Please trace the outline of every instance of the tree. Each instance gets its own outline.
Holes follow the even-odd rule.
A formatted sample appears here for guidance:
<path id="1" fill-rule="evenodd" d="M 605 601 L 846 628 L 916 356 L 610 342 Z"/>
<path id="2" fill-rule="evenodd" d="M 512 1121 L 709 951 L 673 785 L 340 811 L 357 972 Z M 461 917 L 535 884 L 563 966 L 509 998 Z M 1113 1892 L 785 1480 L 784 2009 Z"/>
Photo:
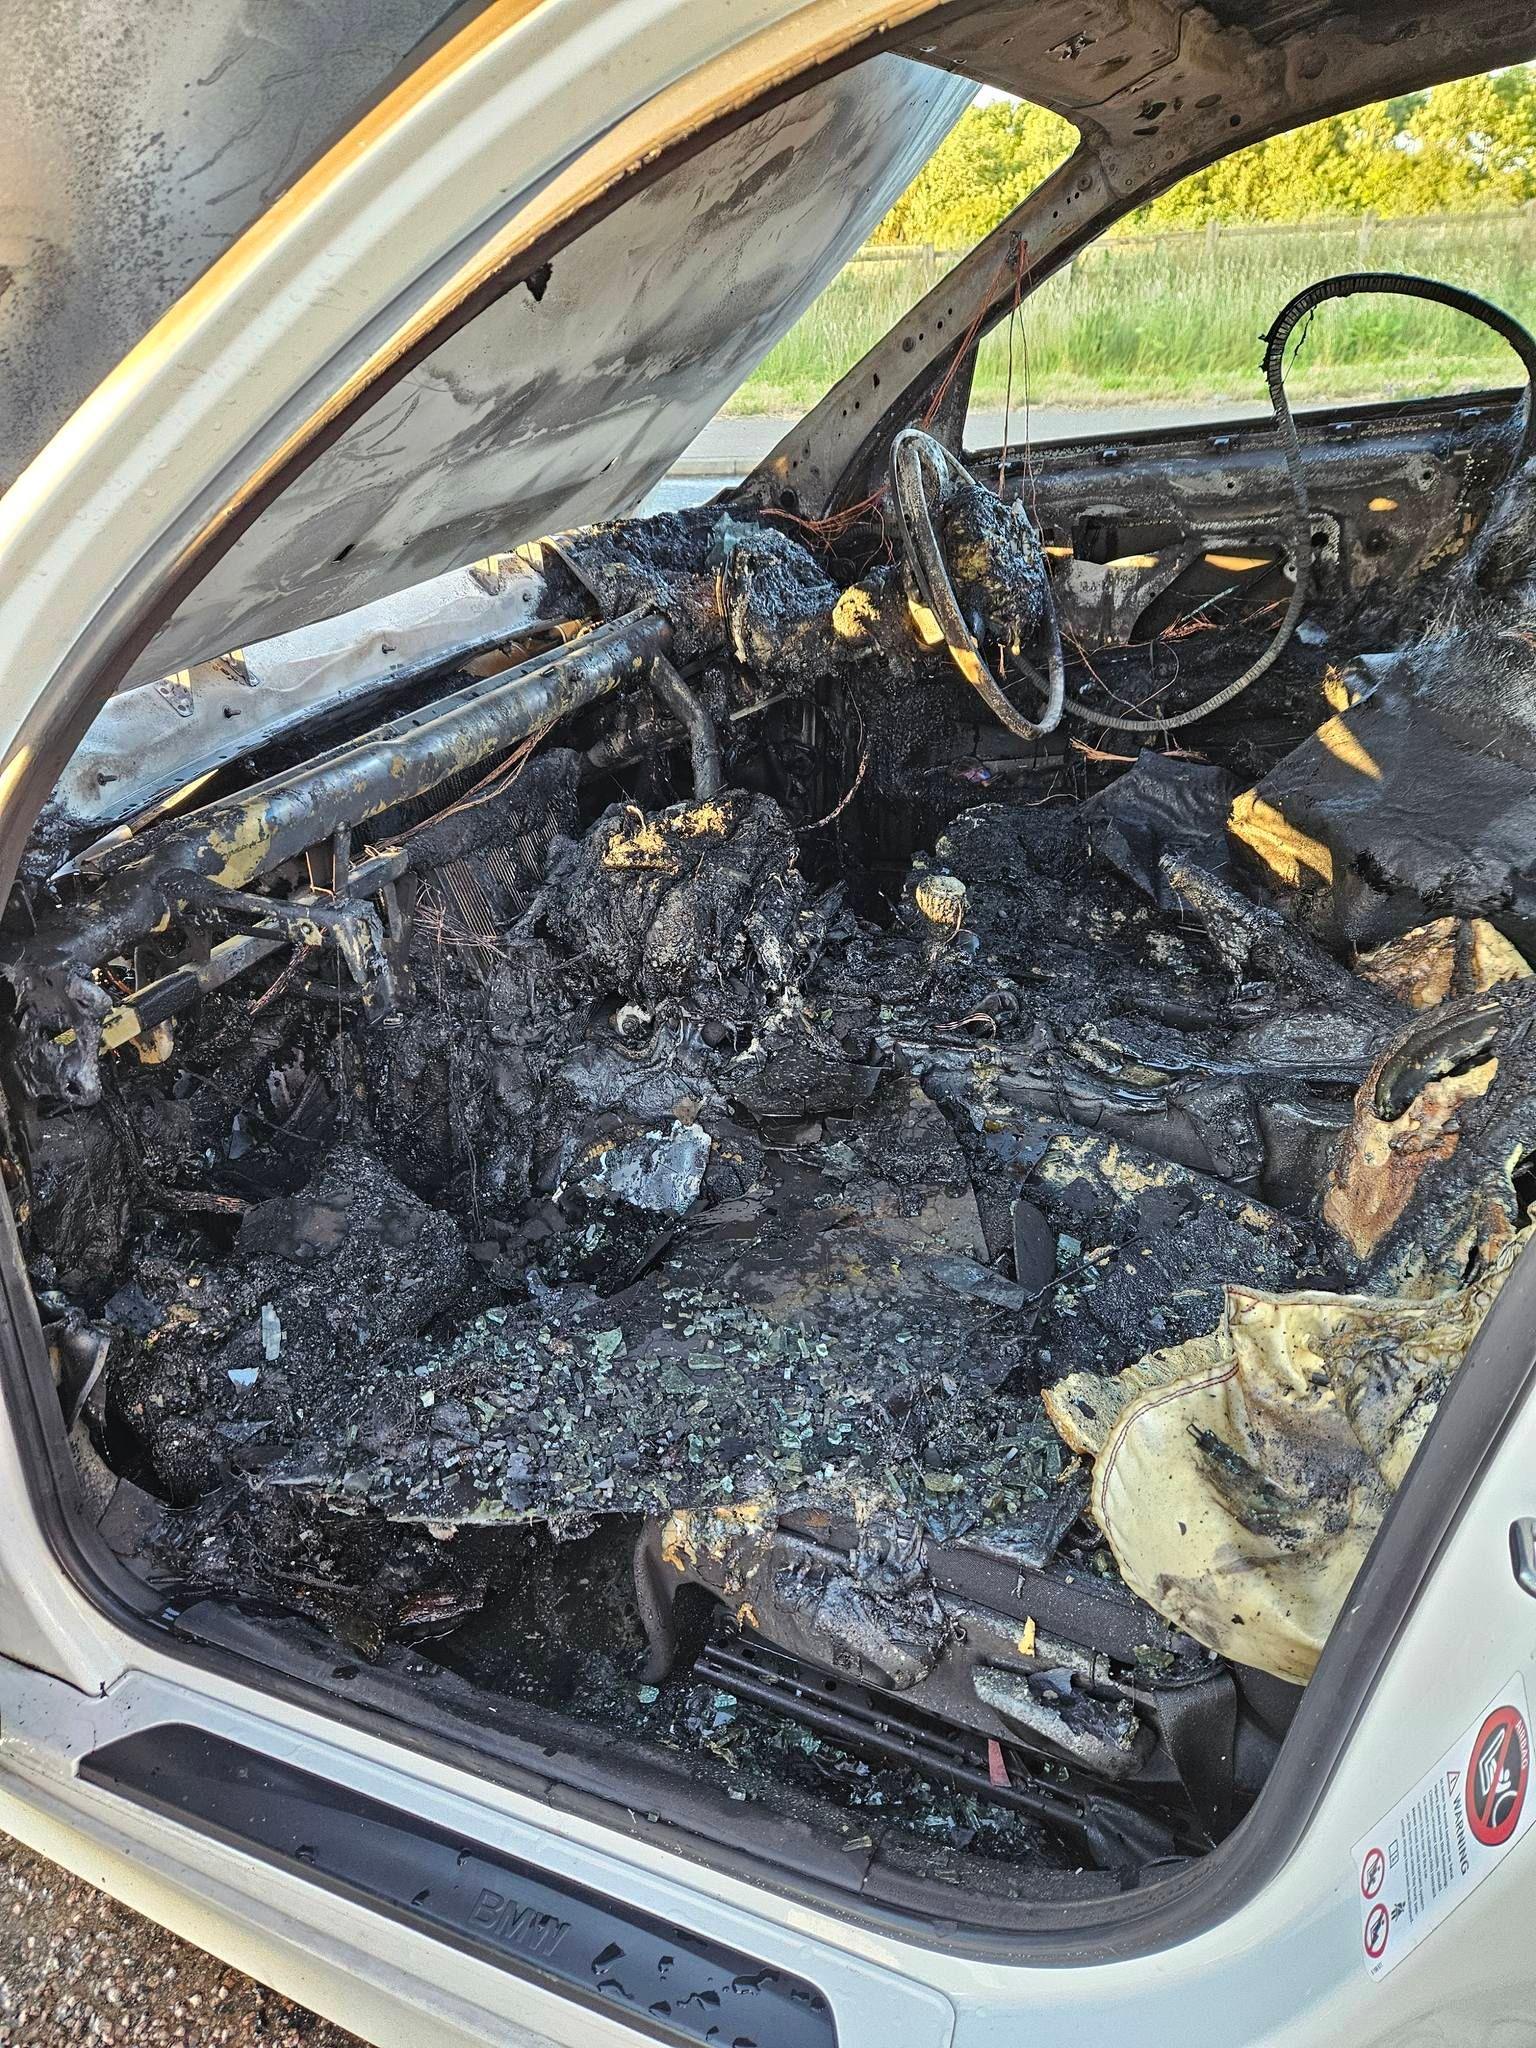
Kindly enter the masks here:
<path id="1" fill-rule="evenodd" d="M 1028 195 L 1071 152 L 1077 138 L 1070 124 L 1048 110 L 1022 102 L 999 100 L 967 109 L 959 123 L 875 232 L 875 242 L 961 247 L 976 242 Z"/>
<path id="2" fill-rule="evenodd" d="M 1519 205 L 1536 195 L 1536 77 L 1529 66 L 1451 83 L 1421 97 L 1402 127 L 1399 161 L 1379 182 L 1378 210 L 1401 214 Z"/>
<path id="3" fill-rule="evenodd" d="M 1403 97 L 1298 128 L 1243 150 L 1186 180 L 1128 218 L 1127 230 L 1146 232 L 1202 227 L 1208 223 L 1281 222 L 1369 214 L 1396 217 L 1514 207 L 1536 197 L 1536 67 L 1518 66 Z M 968 247 L 995 226 L 1073 149 L 1075 133 L 1064 119 L 1028 103 L 996 100 L 970 108 L 877 231 L 876 242 Z"/>

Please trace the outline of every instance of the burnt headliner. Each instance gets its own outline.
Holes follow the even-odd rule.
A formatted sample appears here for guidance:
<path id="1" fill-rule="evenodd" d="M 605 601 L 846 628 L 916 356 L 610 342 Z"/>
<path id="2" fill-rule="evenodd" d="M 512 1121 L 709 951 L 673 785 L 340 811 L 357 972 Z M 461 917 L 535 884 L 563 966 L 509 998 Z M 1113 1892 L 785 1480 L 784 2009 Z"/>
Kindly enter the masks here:
<path id="1" fill-rule="evenodd" d="M 1364 99 L 1387 97 L 1425 83 L 1422 56 L 1449 32 L 1463 31 L 1461 74 L 1514 60 L 1479 53 L 1479 40 L 1520 45 L 1536 32 L 1536 11 L 1527 5 L 1464 6 L 1443 0 L 1379 0 L 1379 4 L 1353 5 L 1327 0 L 1129 0 L 1115 6 L 1079 6 L 1063 16 L 1047 2 L 1026 10 L 1018 0 L 985 0 L 975 7 L 949 10 L 956 27 L 933 37 L 921 31 L 905 42 L 912 53 L 961 68 L 986 84 L 1069 111 L 1126 91 L 1175 58 L 1191 32 L 1230 36 L 1234 50 L 1307 47 L 1326 64 L 1335 49 L 1376 50 L 1380 63 L 1356 67 Z M 1136 60 L 1127 53 L 1132 40 L 1141 46 Z"/>

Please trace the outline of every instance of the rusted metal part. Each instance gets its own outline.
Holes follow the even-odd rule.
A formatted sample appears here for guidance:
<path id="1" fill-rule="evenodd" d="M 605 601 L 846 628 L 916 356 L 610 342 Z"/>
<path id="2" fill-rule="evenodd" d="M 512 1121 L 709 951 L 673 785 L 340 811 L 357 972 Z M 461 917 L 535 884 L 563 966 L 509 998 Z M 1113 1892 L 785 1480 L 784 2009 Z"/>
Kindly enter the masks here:
<path id="1" fill-rule="evenodd" d="M 384 1014 L 394 1003 L 394 965 L 402 955 L 410 926 L 395 891 L 409 864 L 408 852 L 397 846 L 356 865 L 333 870 L 333 882 L 278 898 L 225 889 L 200 880 L 189 890 L 184 914 L 193 933 L 210 924 L 237 927 L 215 943 L 204 945 L 204 956 L 176 967 L 136 988 L 131 998 L 113 1005 L 101 1019 L 100 1050 L 108 1051 L 137 1040 L 143 1042 L 194 1001 L 221 988 L 253 966 L 288 947 L 293 950 L 288 975 L 297 972 L 306 954 L 332 945 L 358 991 L 359 1006 L 366 1017 Z M 240 919 L 253 924 L 249 931 L 238 928 Z"/>
<path id="2" fill-rule="evenodd" d="M 393 847 L 348 871 L 338 869 L 334 885 L 328 890 L 314 889 L 286 899 L 227 889 L 200 878 L 184 906 L 185 916 L 226 926 L 250 920 L 257 935 L 271 929 L 288 942 L 312 951 L 333 946 L 354 984 L 365 1016 L 383 1015 L 393 1006 L 394 986 L 390 955 L 405 937 L 393 887 L 407 867 L 404 850 Z M 376 895 L 384 907 L 384 918 L 372 900 Z"/>
<path id="3" fill-rule="evenodd" d="M 1143 618 L 1171 590 L 1182 610 L 1223 591 L 1245 592 L 1267 582 L 1288 546 L 1290 498 L 1272 419 L 1255 417 L 1202 426 L 1151 429 L 1107 441 L 1100 435 L 1010 450 L 966 451 L 967 467 L 1006 496 L 1024 495 L 1054 552 L 1053 584 L 1064 631 L 1085 649 L 1125 644 L 1144 636 Z M 1490 507 L 1494 487 L 1505 472 L 1521 394 L 1501 392 L 1458 398 L 1309 410 L 1296 421 L 1317 517 L 1312 569 L 1318 594 L 1330 598 L 1391 592 L 1395 600 L 1464 549 Z"/>
<path id="4" fill-rule="evenodd" d="M 236 889 L 332 836 L 342 825 L 356 825 L 426 793 L 450 775 L 473 767 L 552 721 L 591 704 L 628 679 L 644 680 L 652 656 L 666 648 L 670 630 L 660 618 L 642 618 L 601 629 L 579 644 L 510 673 L 476 684 L 229 798 L 189 814 L 145 846 L 114 849 L 104 865 L 102 887 L 88 909 L 43 929 L 24 948 L 27 958 L 44 962 L 52 951 L 73 961 L 99 961 L 155 926 L 171 905 L 177 875 L 200 876 Z"/>
<path id="5" fill-rule="evenodd" d="M 1324 1197 L 1323 1214 L 1363 1263 L 1373 1289 L 1423 1298 L 1457 1284 L 1465 1273 L 1490 1266 L 1520 1230 L 1526 1210 L 1522 1169 L 1528 1154 L 1536 1021 L 1536 981 L 1528 975 L 1420 1013 L 1386 1046 L 1356 1097 L 1354 1119 Z"/>
<path id="6" fill-rule="evenodd" d="M 597 631 L 558 653 L 465 689 L 252 788 L 181 818 L 142 844 L 131 841 L 106 855 L 101 885 L 91 902 L 61 913 L 26 940 L 13 945 L 1 970 L 18 995 L 13 1054 L 23 1087 L 36 1096 L 87 1102 L 97 1099 L 103 1027 L 111 1005 L 90 972 L 181 915 L 206 913 L 212 886 L 225 908 L 258 906 L 268 926 L 285 916 L 266 897 L 241 896 L 249 884 L 345 831 L 430 792 L 449 777 L 480 765 L 507 747 L 607 694 L 627 679 L 642 682 L 670 643 L 670 628 L 658 617 L 632 617 Z M 378 989 L 372 933 L 331 923 L 359 987 Z M 247 947 L 220 959 L 220 981 L 264 955 Z M 265 952 L 291 940 L 292 931 L 250 935 Z M 312 903 L 302 913 L 319 930 Z M 366 871 L 352 874 L 353 891 Z"/>

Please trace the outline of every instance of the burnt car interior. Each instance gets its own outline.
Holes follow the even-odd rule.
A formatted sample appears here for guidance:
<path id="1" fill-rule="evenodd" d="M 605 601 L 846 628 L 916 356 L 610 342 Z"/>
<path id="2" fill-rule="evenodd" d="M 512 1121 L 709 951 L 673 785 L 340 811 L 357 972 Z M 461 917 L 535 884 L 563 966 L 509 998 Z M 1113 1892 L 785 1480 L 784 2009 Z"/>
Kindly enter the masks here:
<path id="1" fill-rule="evenodd" d="M 432 1711 L 630 1788 L 635 1807 L 772 1830 L 815 1875 L 960 1915 L 1117 1895 L 1184 1869 L 1230 1835 L 1259 1795 L 1352 1575 L 1525 1231 L 1531 1200 L 1536 844 L 1536 342 L 1503 312 L 1438 281 L 1360 274 L 1279 304 L 1255 374 L 1269 422 L 962 453 L 965 363 L 986 323 L 953 338 L 904 418 L 824 420 L 722 499 L 529 541 L 485 571 L 528 593 L 517 634 L 324 699 L 211 755 L 118 777 L 89 735 L 41 817 L 4 916 L 4 1169 L 89 1518 L 173 1636 L 235 1649 L 397 1714 Z M 1508 390 L 1292 415 L 1284 381 L 1296 330 L 1335 298 L 1389 290 L 1429 295 L 1509 341 L 1526 382 Z M 1247 1386 L 1153 1460 L 1135 1428 L 1172 1391 Z M 824 490 L 798 474 L 821 430 L 856 449 Z M 967 67 L 998 27 L 972 14 Z"/>

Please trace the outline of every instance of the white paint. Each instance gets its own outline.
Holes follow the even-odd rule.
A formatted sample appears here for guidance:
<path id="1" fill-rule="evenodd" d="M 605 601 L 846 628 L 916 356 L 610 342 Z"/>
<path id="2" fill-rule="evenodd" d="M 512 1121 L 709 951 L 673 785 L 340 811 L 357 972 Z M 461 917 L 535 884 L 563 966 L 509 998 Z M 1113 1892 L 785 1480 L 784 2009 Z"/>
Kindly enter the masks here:
<path id="1" fill-rule="evenodd" d="M 1458 1908 L 1523 1836 L 1536 1816 L 1536 1800 L 1531 1797 L 1530 1721 L 1525 1685 L 1518 1672 L 1393 1809 L 1355 1844 L 1354 1857 L 1360 1902 L 1362 1961 L 1373 1979 L 1385 1976 Z"/>

